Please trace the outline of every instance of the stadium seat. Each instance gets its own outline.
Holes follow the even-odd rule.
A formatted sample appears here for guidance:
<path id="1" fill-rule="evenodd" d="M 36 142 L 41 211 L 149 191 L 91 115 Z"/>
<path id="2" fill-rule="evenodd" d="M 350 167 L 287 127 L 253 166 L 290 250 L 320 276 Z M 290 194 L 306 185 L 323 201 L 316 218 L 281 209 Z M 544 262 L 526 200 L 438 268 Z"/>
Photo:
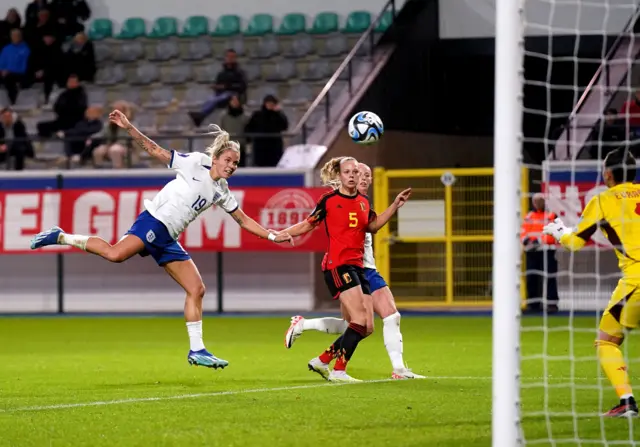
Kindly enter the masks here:
<path id="1" fill-rule="evenodd" d="M 190 119 L 185 113 L 181 112 L 174 112 L 169 115 L 163 124 L 158 127 L 158 130 L 162 133 L 180 133 L 185 131 L 189 128 L 191 124 Z"/>
<path id="2" fill-rule="evenodd" d="M 178 35 L 177 19 L 173 17 L 160 17 L 155 21 L 152 29 L 148 36 L 149 38 L 158 39 L 163 39 Z"/>
<path id="3" fill-rule="evenodd" d="M 258 43 L 254 49 L 253 56 L 258 59 L 269 59 L 280 54 L 279 45 L 278 39 L 273 35 L 267 35 L 259 39 Z"/>
<path id="4" fill-rule="evenodd" d="M 118 62 L 132 62 L 142 58 L 144 55 L 144 47 L 140 41 L 134 41 L 132 42 L 126 42 L 121 45 L 119 50 L 117 54 L 115 55 L 114 60 Z"/>
<path id="5" fill-rule="evenodd" d="M 224 37 L 236 35 L 240 33 L 240 17 L 236 15 L 224 15 L 219 18 L 217 22 L 216 27 L 211 35 L 215 37 Z"/>
<path id="6" fill-rule="evenodd" d="M 375 28 L 375 32 L 384 32 L 389 28 L 393 21 L 393 18 L 392 11 L 386 11 L 380 19 L 378 23 Z"/>
<path id="7" fill-rule="evenodd" d="M 318 60 L 312 62 L 308 64 L 306 71 L 299 77 L 303 80 L 310 81 L 316 81 L 324 79 L 331 75 L 331 68 L 327 60 Z"/>
<path id="8" fill-rule="evenodd" d="M 289 60 L 283 60 L 275 65 L 272 70 L 266 77 L 266 81 L 280 82 L 287 81 L 291 79 L 296 77 L 297 74 L 295 61 Z"/>
<path id="9" fill-rule="evenodd" d="M 315 18 L 311 29 L 307 31 L 311 34 L 327 34 L 338 31 L 338 25 L 339 21 L 337 13 L 332 12 L 324 12 L 318 14 Z"/>
<path id="10" fill-rule="evenodd" d="M 247 63 L 242 66 L 246 77 L 247 82 L 254 82 L 260 80 L 262 76 L 261 70 L 261 66 L 256 63 Z"/>
<path id="11" fill-rule="evenodd" d="M 181 106 L 189 109 L 193 109 L 200 108 L 205 102 L 213 93 L 210 87 L 198 85 L 194 85 L 187 88 L 183 101 L 181 102 Z"/>
<path id="12" fill-rule="evenodd" d="M 247 28 L 244 32 L 244 35 L 249 36 L 262 36 L 273 32 L 273 17 L 268 14 L 255 14 L 250 20 Z"/>
<path id="13" fill-rule="evenodd" d="M 249 94 L 249 98 L 246 104 L 251 107 L 258 107 L 262 105 L 264 97 L 268 95 L 273 95 L 278 97 L 278 92 L 276 87 L 272 85 L 263 85 L 256 89 L 250 90 Z"/>
<path id="14" fill-rule="evenodd" d="M 212 51 L 210 42 L 204 38 L 200 38 L 189 43 L 187 50 L 187 54 L 182 57 L 183 60 L 188 61 L 199 61 L 211 56 Z"/>
<path id="15" fill-rule="evenodd" d="M 97 41 L 112 37 L 113 35 L 113 25 L 111 19 L 96 19 L 92 21 L 89 30 L 89 36 L 90 40 Z"/>
<path id="16" fill-rule="evenodd" d="M 179 47 L 177 41 L 173 40 L 167 40 L 156 43 L 153 54 L 148 60 L 155 61 L 165 62 L 173 59 L 178 58 L 180 52 Z"/>
<path id="17" fill-rule="evenodd" d="M 105 42 L 94 42 L 94 50 L 96 63 L 100 64 L 110 59 L 112 55 L 112 46 Z"/>
<path id="18" fill-rule="evenodd" d="M 203 16 L 192 16 L 187 18 L 180 36 L 187 38 L 192 38 L 207 35 L 209 32 L 209 21 L 207 17 Z"/>
<path id="19" fill-rule="evenodd" d="M 134 39 L 146 36 L 146 25 L 144 19 L 135 17 L 137 18 L 132 18 L 126 19 L 119 34 L 117 36 L 118 39 Z"/>
<path id="20" fill-rule="evenodd" d="M 96 88 L 95 87 L 87 90 L 88 104 L 91 105 L 104 106 L 107 102 L 107 93 L 105 89 L 100 87 Z"/>
<path id="21" fill-rule="evenodd" d="M 132 104 L 138 106 L 142 103 L 141 97 L 142 97 L 140 88 L 132 87 L 128 87 L 121 92 L 120 93 L 120 97 L 117 99 L 123 99 Z"/>
<path id="22" fill-rule="evenodd" d="M 365 11 L 354 11 L 349 14 L 347 18 L 345 27 L 342 31 L 345 33 L 350 34 L 362 33 L 367 30 L 371 23 L 371 16 L 369 12 Z"/>
<path id="23" fill-rule="evenodd" d="M 293 35 L 305 32 L 306 26 L 306 18 L 303 14 L 297 13 L 286 14 L 276 34 L 283 35 Z"/>
<path id="24" fill-rule="evenodd" d="M 238 56 L 243 56 L 245 53 L 245 49 L 244 40 L 242 36 L 237 36 L 226 40 L 224 48 L 227 49 L 232 49 L 236 52 Z"/>
<path id="25" fill-rule="evenodd" d="M 30 88 L 30 89 L 21 90 L 14 105 L 12 105 L 12 109 L 18 112 L 23 112 L 30 111 L 39 107 L 40 99 L 42 93 L 41 89 Z"/>
<path id="26" fill-rule="evenodd" d="M 152 111 L 143 111 L 135 116 L 134 122 L 137 128 L 142 132 L 148 133 L 152 133 L 156 131 L 156 113 Z M 157 144 L 159 142 L 156 140 Z"/>
<path id="27" fill-rule="evenodd" d="M 314 51 L 314 46 L 313 39 L 307 34 L 303 34 L 296 37 L 291 44 L 290 48 L 285 51 L 283 55 L 286 58 L 291 58 L 295 59 L 299 58 L 303 58 L 313 53 Z"/>
<path id="28" fill-rule="evenodd" d="M 289 91 L 286 97 L 283 101 L 283 104 L 288 105 L 302 105 L 308 103 L 314 99 L 314 95 L 312 90 L 307 83 L 300 83 L 294 85 Z"/>
<path id="29" fill-rule="evenodd" d="M 214 84 L 218 73 L 220 70 L 220 66 L 217 64 L 208 64 L 201 68 L 196 74 L 196 82 L 203 84 Z"/>
<path id="30" fill-rule="evenodd" d="M 183 84 L 190 80 L 192 75 L 191 70 L 191 65 L 187 64 L 182 64 L 174 66 L 168 68 L 166 72 L 162 78 L 163 83 L 170 85 L 178 85 Z"/>
<path id="31" fill-rule="evenodd" d="M 96 75 L 95 84 L 101 86 L 112 86 L 125 81 L 126 77 L 125 71 L 122 65 L 108 65 L 103 68 L 98 70 Z"/>
<path id="32" fill-rule="evenodd" d="M 131 85 L 148 85 L 158 81 L 160 77 L 159 68 L 155 64 L 143 63 L 137 67 L 134 78 L 130 82 Z"/>
<path id="33" fill-rule="evenodd" d="M 324 43 L 323 47 L 319 51 L 319 55 L 326 57 L 335 57 L 347 53 L 347 40 L 345 36 L 340 34 L 336 34 L 324 39 Z"/>
<path id="34" fill-rule="evenodd" d="M 164 86 L 154 89 L 150 92 L 148 100 L 143 102 L 143 107 L 147 109 L 159 109 L 167 107 L 170 105 L 174 97 L 174 92 L 173 87 Z"/>

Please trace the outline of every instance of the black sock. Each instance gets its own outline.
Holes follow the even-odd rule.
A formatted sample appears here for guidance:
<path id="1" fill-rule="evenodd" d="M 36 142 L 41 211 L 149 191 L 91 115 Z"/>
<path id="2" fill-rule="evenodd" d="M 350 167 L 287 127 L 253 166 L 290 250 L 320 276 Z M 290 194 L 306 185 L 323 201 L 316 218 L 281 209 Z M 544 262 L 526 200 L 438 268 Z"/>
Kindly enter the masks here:
<path id="1" fill-rule="evenodd" d="M 361 340 L 365 338 L 366 331 L 365 327 L 357 324 L 351 323 L 343 335 L 341 344 L 339 345 L 339 349 L 336 357 L 337 361 L 335 369 L 344 370 L 348 361 L 349 361 L 354 353 L 356 348 Z"/>

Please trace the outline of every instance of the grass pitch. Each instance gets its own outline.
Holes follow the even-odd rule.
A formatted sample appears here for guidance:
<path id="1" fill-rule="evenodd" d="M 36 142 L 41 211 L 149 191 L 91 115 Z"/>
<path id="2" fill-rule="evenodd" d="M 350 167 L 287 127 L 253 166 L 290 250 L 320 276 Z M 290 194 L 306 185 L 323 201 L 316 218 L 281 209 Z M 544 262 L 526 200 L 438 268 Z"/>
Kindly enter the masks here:
<path id="1" fill-rule="evenodd" d="M 221 372 L 187 365 L 188 338 L 182 318 L 0 318 L 0 446 L 292 446 L 332 443 L 374 446 L 489 446 L 491 442 L 491 319 L 487 317 L 404 317 L 402 323 L 406 362 L 417 372 L 430 377 L 423 381 L 379 381 L 390 378 L 390 364 L 383 345 L 380 320 L 376 321 L 378 331 L 359 346 L 348 371 L 355 377 L 373 382 L 351 385 L 334 385 L 307 371 L 306 362 L 329 345 L 335 336 L 306 332 L 289 351 L 282 346 L 289 318 L 211 317 L 204 319 L 205 344 L 213 353 L 230 361 L 229 367 Z M 522 354 L 535 357 L 523 362 L 522 388 L 523 427 L 527 441 L 542 445 L 634 445 L 636 423 L 625 420 L 603 420 L 596 415 L 616 404 L 616 396 L 601 376 L 592 345 L 596 323 L 593 317 L 569 320 L 560 316 L 549 320 L 548 338 L 536 330 L 522 332 Z M 632 337 L 629 350 L 631 376 L 634 381 L 640 348 Z M 525 318 L 522 325 L 530 329 L 542 325 L 542 319 Z"/>

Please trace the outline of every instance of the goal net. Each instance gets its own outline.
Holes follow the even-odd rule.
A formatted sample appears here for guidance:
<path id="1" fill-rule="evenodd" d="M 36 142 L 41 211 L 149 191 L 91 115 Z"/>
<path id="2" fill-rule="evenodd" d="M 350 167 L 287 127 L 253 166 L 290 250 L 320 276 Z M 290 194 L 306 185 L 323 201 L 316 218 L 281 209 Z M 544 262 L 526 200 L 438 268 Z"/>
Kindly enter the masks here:
<path id="1" fill-rule="evenodd" d="M 640 152 L 633 141 L 640 137 L 640 41 L 639 0 L 496 0 L 495 161 L 493 288 L 494 311 L 493 392 L 493 446 L 531 445 L 552 446 L 640 446 L 640 421 L 602 417 L 620 400 L 599 365 L 594 345 L 600 318 L 620 277 L 616 256 L 608 240 L 597 231 L 584 249 L 573 254 L 561 248 L 550 254 L 557 260 L 557 287 L 559 310 L 556 314 L 547 306 L 555 288 L 550 257 L 544 255 L 541 267 L 529 267 L 518 236 L 523 218 L 517 211 L 520 165 L 529 167 L 530 193 L 544 192 L 547 208 L 562 218 L 567 226 L 576 225 L 585 203 L 604 188 L 601 172 L 602 160 L 609 150 L 624 145 L 639 158 Z M 631 333 L 622 346 L 632 385 L 640 385 L 640 340 Z M 539 296 L 526 297 L 530 309 L 541 303 L 542 312 L 522 314 L 521 304 L 514 299 L 526 285 L 526 278 L 538 272 Z"/>

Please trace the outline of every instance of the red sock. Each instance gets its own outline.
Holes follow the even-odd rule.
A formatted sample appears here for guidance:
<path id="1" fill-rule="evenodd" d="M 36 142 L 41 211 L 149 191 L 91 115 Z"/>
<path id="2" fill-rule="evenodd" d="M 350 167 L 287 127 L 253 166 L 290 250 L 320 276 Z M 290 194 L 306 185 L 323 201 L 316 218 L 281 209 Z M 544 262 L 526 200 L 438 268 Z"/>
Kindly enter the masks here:
<path id="1" fill-rule="evenodd" d="M 320 361 L 321 361 L 326 364 L 329 364 L 335 357 L 333 346 L 323 352 L 319 357 Z"/>
<path id="2" fill-rule="evenodd" d="M 338 356 L 334 367 L 334 370 L 339 371 L 345 371 L 347 366 L 348 361 L 343 354 L 342 356 Z"/>

